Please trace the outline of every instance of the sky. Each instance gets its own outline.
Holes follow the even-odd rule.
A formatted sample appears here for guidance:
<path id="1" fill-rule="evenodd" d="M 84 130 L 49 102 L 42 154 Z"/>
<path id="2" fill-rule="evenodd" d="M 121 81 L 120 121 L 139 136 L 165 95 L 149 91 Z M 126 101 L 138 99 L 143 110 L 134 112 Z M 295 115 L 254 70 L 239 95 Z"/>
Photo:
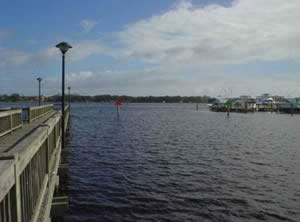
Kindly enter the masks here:
<path id="1" fill-rule="evenodd" d="M 264 93 L 289 97 L 300 96 L 300 0 L 283 1 L 279 0 L 128 0 L 89 0 L 85 1 L 59 0 L 44 1 L 36 0 L 19 1 L 13 0 L 2 0 L 0 12 L 0 94 L 18 93 L 22 95 L 37 95 L 38 83 L 36 78 L 42 77 L 42 92 L 45 96 L 61 93 L 61 54 L 54 46 L 61 41 L 66 41 L 74 47 L 66 53 L 66 85 L 71 87 L 73 93 L 86 95 L 109 94 L 140 96 L 178 95 L 187 96 L 209 95 L 225 97 L 243 95 L 255 96 Z"/>

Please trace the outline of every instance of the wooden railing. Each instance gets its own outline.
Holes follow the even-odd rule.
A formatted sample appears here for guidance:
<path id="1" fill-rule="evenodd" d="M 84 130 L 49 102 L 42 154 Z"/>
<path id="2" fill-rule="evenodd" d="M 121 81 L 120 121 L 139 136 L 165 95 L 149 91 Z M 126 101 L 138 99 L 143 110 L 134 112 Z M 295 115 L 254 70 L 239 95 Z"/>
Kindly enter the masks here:
<path id="1" fill-rule="evenodd" d="M 25 118 L 25 121 L 28 121 L 29 123 L 39 118 L 52 111 L 53 111 L 53 104 L 48 104 L 50 105 L 38 106 L 26 108 L 23 109 Z"/>
<path id="2" fill-rule="evenodd" d="M 60 127 L 60 123 L 61 117 L 59 113 L 49 119 L 45 124 L 41 125 L 12 149 L 7 152 L 0 154 L 0 222 L 36 222 L 42 209 L 43 201 L 48 199 L 52 200 L 55 185 L 57 182 L 57 170 L 60 159 L 61 146 L 60 137 L 61 132 Z M 46 195 L 50 195 L 50 198 L 45 198 Z M 46 211 L 50 212 L 50 208 Z M 51 190 L 53 191 L 51 195 Z"/>
<path id="3" fill-rule="evenodd" d="M 16 129 L 22 126 L 22 110 L 20 109 L 15 109 L 17 110 L 0 111 L 0 137 L 6 134 L 11 132 Z"/>

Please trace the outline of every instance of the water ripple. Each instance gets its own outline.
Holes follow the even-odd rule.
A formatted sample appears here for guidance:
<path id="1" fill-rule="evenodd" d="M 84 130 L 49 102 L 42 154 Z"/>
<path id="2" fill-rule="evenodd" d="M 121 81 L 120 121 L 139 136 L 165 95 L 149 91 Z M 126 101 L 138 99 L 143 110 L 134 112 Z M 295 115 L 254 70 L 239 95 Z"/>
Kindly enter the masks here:
<path id="1" fill-rule="evenodd" d="M 299 147 L 300 137 L 300 116 L 295 116 L 258 113 L 252 115 L 232 114 L 229 119 L 223 113 L 213 113 L 204 108 L 198 113 L 193 105 L 177 104 L 138 104 L 124 105 L 119 120 L 112 105 L 78 104 L 72 107 L 72 119 L 69 148 L 70 182 L 69 180 L 70 208 L 65 217 L 65 221 L 204 221 L 226 221 L 230 222 L 249 221 L 300 221 L 300 151 Z"/>

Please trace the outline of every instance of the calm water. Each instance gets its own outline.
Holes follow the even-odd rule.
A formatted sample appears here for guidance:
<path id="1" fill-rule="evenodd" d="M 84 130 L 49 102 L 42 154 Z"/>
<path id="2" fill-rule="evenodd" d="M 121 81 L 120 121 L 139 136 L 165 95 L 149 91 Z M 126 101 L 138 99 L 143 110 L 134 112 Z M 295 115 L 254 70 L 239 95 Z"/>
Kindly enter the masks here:
<path id="1" fill-rule="evenodd" d="M 65 217 L 65 221 L 225 221 L 300 221 L 300 115 L 271 114 L 267 113 L 243 114 L 232 114 L 228 119 L 224 113 L 209 112 L 205 106 L 197 112 L 194 105 L 180 104 L 131 104 L 123 106 L 120 118 L 116 117 L 114 106 L 102 104 L 73 104 L 68 159 L 70 165 L 69 182 L 70 208 Z M 6 104 L 0 103 L 0 107 L 11 106 L 19 106 L 19 104 Z"/>
<path id="2" fill-rule="evenodd" d="M 141 104 L 124 105 L 119 120 L 112 105 L 72 105 L 71 136 L 69 146 L 70 179 L 69 183 L 70 195 L 70 208 L 66 217 L 66 221 L 300 221 L 300 116 L 295 116 L 264 113 L 248 114 L 232 114 L 228 119 L 224 113 L 209 112 L 205 107 L 196 112 L 195 105 Z"/>

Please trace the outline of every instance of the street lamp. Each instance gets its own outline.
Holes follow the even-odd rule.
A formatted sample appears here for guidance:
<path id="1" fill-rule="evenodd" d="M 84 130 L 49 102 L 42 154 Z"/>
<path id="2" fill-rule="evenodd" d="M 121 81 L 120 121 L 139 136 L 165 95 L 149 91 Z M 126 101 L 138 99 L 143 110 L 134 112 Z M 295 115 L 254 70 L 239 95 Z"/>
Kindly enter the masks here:
<path id="1" fill-rule="evenodd" d="M 40 107 L 41 105 L 41 84 L 42 78 L 41 77 L 37 78 L 37 79 L 39 86 L 39 100 L 38 101 L 40 102 L 38 103 Z"/>
<path id="2" fill-rule="evenodd" d="M 67 51 L 71 48 L 72 48 L 72 46 L 65 42 L 62 42 L 58 44 L 57 43 L 56 48 L 57 48 L 61 51 L 62 55 L 62 102 L 61 106 L 62 116 L 61 126 L 62 144 L 62 149 L 64 149 L 65 141 L 65 130 L 64 132 L 65 120 L 64 122 L 65 118 L 65 55 Z"/>

